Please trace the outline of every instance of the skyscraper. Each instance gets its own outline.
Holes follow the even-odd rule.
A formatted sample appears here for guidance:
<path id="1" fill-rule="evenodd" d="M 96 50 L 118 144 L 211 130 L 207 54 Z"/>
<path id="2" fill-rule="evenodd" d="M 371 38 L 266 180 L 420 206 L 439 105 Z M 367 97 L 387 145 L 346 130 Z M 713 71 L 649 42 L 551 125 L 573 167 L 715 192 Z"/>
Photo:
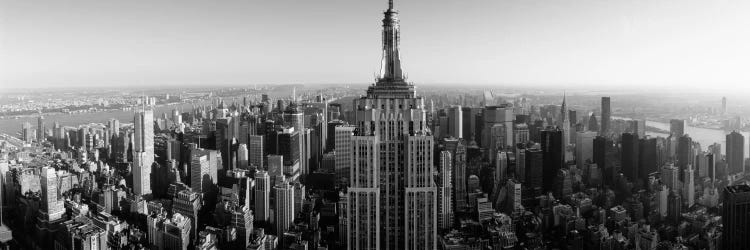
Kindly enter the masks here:
<path id="1" fill-rule="evenodd" d="M 541 132 L 541 147 L 544 159 L 543 162 L 543 183 L 542 187 L 545 192 L 554 190 L 554 180 L 557 175 L 559 170 L 563 168 L 564 163 L 563 140 L 563 132 L 558 129 L 550 128 Z"/>
<path id="2" fill-rule="evenodd" d="M 439 167 L 438 200 L 438 228 L 441 230 L 446 230 L 450 229 L 453 223 L 452 185 L 452 178 L 451 174 L 453 170 L 452 167 L 452 159 L 450 151 L 441 151 L 440 154 Z"/>
<path id="3" fill-rule="evenodd" d="M 726 115 L 727 113 L 727 99 L 726 97 L 722 97 L 721 113 L 722 115 Z"/>
<path id="4" fill-rule="evenodd" d="M 451 152 L 453 169 L 452 176 L 452 183 L 453 187 L 452 191 L 454 212 L 461 211 L 467 207 L 467 196 L 466 177 L 467 179 L 466 170 L 466 146 L 463 140 L 452 138 L 454 139 L 445 139 L 444 144 L 447 151 Z"/>
<path id="5" fill-rule="evenodd" d="M 290 227 L 294 219 L 294 188 L 286 180 L 282 180 L 274 187 L 275 195 L 275 205 L 274 209 L 275 219 L 275 223 L 274 227 L 278 238 L 280 239 L 279 244 L 279 248 L 284 249 L 286 246 L 283 235 Z"/>
<path id="6" fill-rule="evenodd" d="M 448 135 L 457 138 L 464 138 L 463 133 L 463 120 L 462 109 L 460 105 L 455 105 L 448 108 L 448 131 L 449 131 Z"/>
<path id="7" fill-rule="evenodd" d="M 638 161 L 639 173 L 641 179 L 647 179 L 649 174 L 653 173 L 658 171 L 658 157 L 657 138 L 641 138 L 640 141 L 638 157 Z"/>
<path id="8" fill-rule="evenodd" d="M 576 162 L 577 169 L 583 169 L 586 164 L 586 161 L 593 161 L 593 141 L 596 136 L 595 132 L 588 131 L 576 132 L 576 138 L 575 142 L 576 154 L 575 158 Z"/>
<path id="9" fill-rule="evenodd" d="M 379 152 L 379 142 L 377 136 L 355 136 L 350 139 L 351 151 L 351 174 L 347 198 L 348 202 L 348 206 L 346 214 L 348 215 L 347 232 L 349 233 L 347 239 L 347 246 L 351 249 L 380 249 L 381 243 L 379 236 L 381 235 L 381 220 L 380 205 L 381 201 L 380 197 L 381 193 L 379 187 L 380 183 Z"/>
<path id="10" fill-rule="evenodd" d="M 263 164 L 264 152 L 264 140 L 262 135 L 248 135 L 248 164 L 250 169 L 265 169 Z"/>
<path id="11" fill-rule="evenodd" d="M 508 152 L 502 151 L 496 153 L 494 176 L 493 185 L 493 190 L 490 199 L 493 203 L 496 202 L 501 189 L 503 184 L 507 178 L 508 160 Z"/>
<path id="12" fill-rule="evenodd" d="M 144 106 L 143 108 L 135 113 L 134 124 L 135 135 L 134 133 L 133 173 L 134 193 L 137 195 L 146 195 L 151 193 L 151 167 L 154 161 L 154 133 L 153 110 L 149 107 Z"/>
<path id="13" fill-rule="evenodd" d="M 496 149 L 500 147 L 512 146 L 513 142 L 513 120 L 514 122 L 513 109 L 508 105 L 501 105 L 499 106 L 493 106 L 485 107 L 482 116 L 483 121 L 481 133 L 481 145 L 485 148 L 491 149 L 491 152 L 495 152 Z M 494 154 L 490 154 L 492 160 L 494 160 Z"/>
<path id="14" fill-rule="evenodd" d="M 686 125 L 686 121 L 681 119 L 671 119 L 670 122 L 670 134 L 676 137 L 679 137 L 685 134 Z"/>
<path id="15" fill-rule="evenodd" d="M 638 162 L 639 162 L 639 146 L 640 142 L 638 136 L 632 133 L 623 133 L 621 139 L 622 150 L 621 157 L 621 169 L 624 174 L 630 181 L 634 181 L 640 177 Z"/>
<path id="16" fill-rule="evenodd" d="M 218 168 L 220 161 L 220 152 L 215 150 L 193 149 L 191 153 L 191 162 L 190 166 L 191 176 L 191 187 L 194 192 L 202 192 L 208 201 L 215 201 L 216 195 L 218 191 L 217 187 L 218 179 Z"/>
<path id="17" fill-rule="evenodd" d="M 404 227 L 405 233 L 405 245 L 404 249 L 437 249 L 437 188 L 433 179 L 433 155 L 434 141 L 432 136 L 420 135 L 409 135 L 406 141 L 406 167 L 405 171 L 406 175 L 405 192 L 405 223 Z"/>
<path id="18" fill-rule="evenodd" d="M 750 237 L 747 236 L 750 229 L 750 216 L 747 215 L 750 213 L 750 186 L 746 185 L 737 185 L 724 188 L 723 194 L 724 200 L 722 214 L 723 231 L 722 234 L 722 248 L 731 250 L 736 249 L 746 249 L 750 244 Z"/>
<path id="19" fill-rule="evenodd" d="M 612 141 L 603 136 L 598 136 L 594 138 L 593 157 L 593 161 L 597 164 L 598 168 L 602 171 L 603 175 L 603 183 L 601 184 L 612 185 L 611 181 L 612 177 L 611 170 L 612 166 L 608 166 L 612 164 L 607 164 L 607 155 L 608 151 L 612 148 Z"/>
<path id="20" fill-rule="evenodd" d="M 388 9 L 384 12 L 382 40 L 383 57 L 381 63 L 381 70 L 376 83 L 368 88 L 365 96 L 353 101 L 356 129 L 355 136 L 372 137 L 379 145 L 378 155 L 366 154 L 371 157 L 378 158 L 378 165 L 380 203 L 378 207 L 380 215 L 380 235 L 376 235 L 379 239 L 381 249 L 435 249 L 437 244 L 436 233 L 437 209 L 436 202 L 436 188 L 432 179 L 432 172 L 433 137 L 426 120 L 427 112 L 423 97 L 417 97 L 414 85 L 407 82 L 402 71 L 399 50 L 400 29 L 398 15 L 391 0 Z M 351 247 L 372 249 L 375 245 L 361 246 L 354 244 L 347 244 Z M 355 207 L 355 202 L 350 195 L 350 206 Z M 355 218 L 354 213 L 349 213 L 351 218 Z M 353 237 L 365 237 L 360 234 Z M 350 230 L 350 236 L 355 233 Z"/>
<path id="21" fill-rule="evenodd" d="M 270 191 L 271 193 L 270 177 L 267 171 L 262 170 L 255 173 L 254 207 L 255 219 L 259 221 L 269 222 L 270 218 Z"/>
<path id="22" fill-rule="evenodd" d="M 692 139 L 689 135 L 685 134 L 678 138 L 677 150 L 676 155 L 677 153 L 677 166 L 681 169 L 682 173 L 689 165 L 693 165 L 695 159 L 694 144 Z"/>
<path id="23" fill-rule="evenodd" d="M 335 168 L 337 183 L 345 185 L 349 185 L 349 177 L 351 162 L 352 155 L 351 154 L 351 140 L 354 133 L 355 127 L 353 126 L 346 126 L 342 125 L 334 127 L 334 147 L 336 152 L 335 157 Z"/>
<path id="24" fill-rule="evenodd" d="M 40 182 L 41 186 L 41 196 L 42 202 L 41 207 L 40 219 L 49 222 L 61 219 L 65 211 L 64 202 L 58 195 L 58 177 L 55 168 L 47 166 L 41 168 L 41 178 Z"/>
<path id="25" fill-rule="evenodd" d="M 610 97 L 602 97 L 601 100 L 601 116 L 600 135 L 605 136 L 609 133 L 611 118 L 611 116 Z"/>
<path id="26" fill-rule="evenodd" d="M 640 138 L 644 138 L 646 134 L 644 133 L 646 132 L 645 121 L 643 120 L 630 120 L 629 123 L 631 132 L 635 134 Z"/>
<path id="27" fill-rule="evenodd" d="M 682 192 L 683 202 L 687 208 L 693 207 L 691 206 L 695 204 L 695 172 L 692 166 L 688 166 L 684 172 L 684 178 Z"/>
<path id="28" fill-rule="evenodd" d="M 46 139 L 45 136 L 45 132 L 46 130 L 45 126 L 44 117 L 40 115 L 37 120 L 37 133 L 36 138 L 37 136 L 37 141 L 40 142 L 40 143 Z"/>
<path id="29" fill-rule="evenodd" d="M 237 168 L 242 169 L 248 169 L 248 149 L 246 144 L 239 144 L 239 145 L 237 149 Z"/>
<path id="30" fill-rule="evenodd" d="M 566 97 L 564 96 L 561 107 L 560 113 L 561 117 L 559 122 L 558 124 L 563 134 L 563 147 L 566 147 L 571 143 L 570 138 L 571 131 L 570 128 L 570 123 L 569 114 L 566 102 Z M 563 153 L 565 152 L 564 150 Z"/>
<path id="31" fill-rule="evenodd" d="M 744 136 L 736 131 L 734 131 L 726 136 L 726 152 L 727 172 L 732 174 L 739 173 L 744 171 Z"/>
<path id="32" fill-rule="evenodd" d="M 528 188 L 531 192 L 530 196 L 534 197 L 542 194 L 544 178 L 543 179 L 544 166 L 544 156 L 542 151 L 538 149 L 525 149 L 525 181 L 524 185 L 528 186 Z"/>
<path id="33" fill-rule="evenodd" d="M 589 118 L 587 128 L 588 126 L 588 131 L 592 131 L 597 132 L 599 131 L 599 126 L 596 118 L 595 113 L 592 112 Z"/>

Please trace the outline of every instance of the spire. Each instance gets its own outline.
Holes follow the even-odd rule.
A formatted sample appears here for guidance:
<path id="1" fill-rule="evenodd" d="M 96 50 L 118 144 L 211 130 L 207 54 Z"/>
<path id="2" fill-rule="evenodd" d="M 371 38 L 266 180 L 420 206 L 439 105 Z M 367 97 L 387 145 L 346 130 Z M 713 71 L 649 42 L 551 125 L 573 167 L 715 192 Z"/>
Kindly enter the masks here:
<path id="1" fill-rule="evenodd" d="M 406 85 L 404 76 L 401 67 L 399 50 L 400 38 L 400 28 L 398 16 L 398 12 L 393 9 L 393 0 L 389 0 L 389 8 L 384 13 L 382 38 L 383 40 L 381 68 L 377 85 Z"/>
<path id="2" fill-rule="evenodd" d="M 569 123 L 569 119 L 567 106 L 566 101 L 566 94 L 564 91 L 563 102 L 562 100 L 561 111 L 561 117 L 560 121 L 561 123 L 561 127 L 564 127 L 566 123 Z"/>

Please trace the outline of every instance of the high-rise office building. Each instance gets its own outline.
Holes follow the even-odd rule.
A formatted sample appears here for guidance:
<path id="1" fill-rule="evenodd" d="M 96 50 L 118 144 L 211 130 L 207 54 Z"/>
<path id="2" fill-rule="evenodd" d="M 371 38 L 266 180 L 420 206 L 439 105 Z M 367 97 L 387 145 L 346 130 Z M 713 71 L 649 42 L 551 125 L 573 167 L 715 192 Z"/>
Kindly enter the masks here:
<path id="1" fill-rule="evenodd" d="M 727 99 L 726 97 L 722 97 L 721 113 L 722 115 L 726 115 L 727 113 Z"/>
<path id="2" fill-rule="evenodd" d="M 218 167 L 220 164 L 220 153 L 215 150 L 208 150 L 197 148 L 199 149 L 193 149 L 191 153 L 191 162 L 190 167 L 191 187 L 193 191 L 203 193 L 207 200 L 211 201 L 215 201 L 216 195 L 218 191 L 217 185 L 218 181 Z"/>
<path id="3" fill-rule="evenodd" d="M 645 133 L 646 131 L 645 120 L 630 120 L 628 122 L 630 126 L 629 131 L 630 129 L 630 132 L 635 134 L 640 138 L 644 138 L 646 134 Z"/>
<path id="4" fill-rule="evenodd" d="M 454 105 L 449 107 L 447 111 L 448 119 L 448 136 L 459 138 L 464 138 L 463 133 L 463 120 L 462 109 L 460 105 Z"/>
<path id="5" fill-rule="evenodd" d="M 476 140 L 476 136 L 478 136 L 476 133 L 476 121 L 477 121 L 476 117 L 482 110 L 481 108 L 473 107 L 462 107 L 462 127 L 463 131 L 461 136 L 468 141 Z"/>
<path id="6" fill-rule="evenodd" d="M 649 174 L 656 172 L 658 172 L 658 166 L 660 165 L 658 162 L 658 155 L 657 138 L 641 138 L 640 141 L 638 157 L 639 177 L 645 180 L 647 179 Z"/>
<path id="7" fill-rule="evenodd" d="M 380 146 L 379 155 L 371 157 L 378 158 L 380 203 L 378 207 L 380 215 L 380 235 L 378 235 L 381 249 L 414 249 L 418 248 L 433 249 L 437 247 L 436 228 L 436 189 L 432 180 L 432 171 L 433 139 L 430 129 L 427 125 L 427 112 L 423 96 L 418 98 L 414 85 L 407 82 L 402 71 L 399 52 L 399 20 L 392 1 L 384 14 L 382 39 L 383 43 L 383 55 L 380 74 L 375 84 L 369 86 L 365 96 L 354 100 L 353 104 L 357 136 L 374 137 Z M 350 204 L 356 203 L 350 198 Z M 349 247 L 358 245 L 349 243 Z"/>
<path id="8" fill-rule="evenodd" d="M 107 128 L 110 130 L 110 134 L 116 136 L 120 134 L 120 124 L 119 120 L 115 119 L 109 119 L 108 121 Z"/>
<path id="9" fill-rule="evenodd" d="M 500 193 L 502 186 L 507 178 L 508 165 L 508 152 L 502 151 L 496 153 L 495 162 L 494 176 L 493 183 L 492 187 L 493 187 L 492 193 L 489 199 L 494 203 L 496 202 Z"/>
<path id="10" fill-rule="evenodd" d="M 746 249 L 750 244 L 750 237 L 747 236 L 750 231 L 750 216 L 747 215 L 750 213 L 750 186 L 746 185 L 736 185 L 724 188 L 723 193 L 724 200 L 722 212 L 722 222 L 723 226 L 722 239 L 722 249 Z"/>
<path id="11" fill-rule="evenodd" d="M 352 152 L 351 141 L 354 134 L 355 126 L 349 126 L 341 125 L 334 128 L 334 147 L 336 151 L 335 158 L 335 168 L 337 183 L 345 185 L 349 185 L 349 176 L 351 164 Z"/>
<path id="12" fill-rule="evenodd" d="M 175 190 L 180 189 L 176 194 L 172 200 L 172 211 L 175 215 L 178 213 L 188 218 L 192 225 L 190 231 L 192 238 L 197 238 L 198 226 L 198 214 L 202 207 L 203 202 L 202 198 L 202 194 L 193 191 L 185 185 L 179 182 L 179 187 L 175 186 Z"/>
<path id="13" fill-rule="evenodd" d="M 463 140 L 453 138 L 451 139 L 444 139 L 444 143 L 446 150 L 450 152 L 452 157 L 453 172 L 451 173 L 452 177 L 452 182 L 453 188 L 452 192 L 453 200 L 453 211 L 455 212 L 464 210 L 467 206 L 467 198 L 468 194 L 467 189 L 466 157 L 467 153 L 466 148 L 465 141 Z"/>
<path id="14" fill-rule="evenodd" d="M 563 168 L 564 162 L 563 140 L 563 131 L 555 128 L 549 128 L 546 130 L 541 131 L 541 149 L 544 157 L 543 164 L 543 183 L 542 187 L 545 192 L 554 190 L 554 180 L 559 170 Z"/>
<path id="15" fill-rule="evenodd" d="M 279 248 L 283 249 L 288 246 L 285 243 L 283 235 L 290 227 L 294 219 L 294 188 L 285 180 L 280 180 L 278 184 L 274 187 L 275 197 L 275 205 L 274 209 L 275 219 L 275 225 L 274 225 L 276 236 L 280 239 L 279 244 Z"/>
<path id="16" fill-rule="evenodd" d="M 744 136 L 736 131 L 734 131 L 726 136 L 726 152 L 727 172 L 732 174 L 739 173 L 744 171 Z"/>
<path id="17" fill-rule="evenodd" d="M 712 183 L 716 181 L 716 161 L 715 154 L 711 153 L 710 153 L 706 155 L 706 163 L 707 163 L 706 167 L 707 175 L 710 179 Z"/>
<path id="18" fill-rule="evenodd" d="M 670 134 L 676 137 L 680 137 L 684 135 L 686 131 L 685 130 L 687 126 L 685 120 L 679 119 L 671 119 L 670 122 Z"/>
<path id="19" fill-rule="evenodd" d="M 583 169 L 587 161 L 593 162 L 593 157 L 594 147 L 593 143 L 596 136 L 596 132 L 586 131 L 576 132 L 575 148 L 576 152 L 575 158 L 577 169 Z"/>
<path id="20" fill-rule="evenodd" d="M 505 210 L 506 213 L 511 214 L 518 212 L 521 208 L 522 194 L 522 184 L 518 181 L 514 179 L 509 179 L 506 184 L 506 189 L 508 193 L 506 200 L 507 207 Z"/>
<path id="21" fill-rule="evenodd" d="M 667 202 L 668 211 L 667 214 L 667 219 L 673 223 L 677 223 L 681 217 L 682 207 L 683 206 L 682 202 L 682 198 L 680 194 L 675 190 L 671 190 L 670 194 L 668 195 Z"/>
<path id="22" fill-rule="evenodd" d="M 633 182 L 640 177 L 638 161 L 639 163 L 639 147 L 640 141 L 637 135 L 633 133 L 623 133 L 621 137 L 621 145 L 622 149 L 621 158 L 621 169 L 624 174 L 629 180 Z"/>
<path id="23" fill-rule="evenodd" d="M 692 166 L 688 166 L 684 172 L 684 178 L 682 192 L 683 201 L 684 205 L 688 208 L 692 207 L 695 203 L 695 172 Z"/>
<path id="24" fill-rule="evenodd" d="M 520 124 L 514 124 L 513 133 L 513 145 L 524 144 L 529 142 L 530 138 L 529 129 L 527 124 L 523 123 L 518 123 Z"/>
<path id="25" fill-rule="evenodd" d="M 671 190 L 675 190 L 679 188 L 679 169 L 672 164 L 667 164 L 666 166 L 662 167 L 661 172 L 661 179 L 664 184 Z"/>
<path id="26" fill-rule="evenodd" d="M 601 108 L 600 135 L 605 136 L 609 133 L 611 128 L 610 129 L 611 116 L 610 97 L 602 97 L 601 100 Z"/>
<path id="27" fill-rule="evenodd" d="M 438 228 L 441 230 L 449 230 L 453 224 L 453 214 L 452 191 L 452 157 L 450 151 L 441 151 L 440 154 L 438 179 Z"/>
<path id="28" fill-rule="evenodd" d="M 134 186 L 133 190 L 136 195 L 146 195 L 151 193 L 151 170 L 154 159 L 154 133 L 153 110 L 148 107 L 144 107 L 135 113 L 134 122 L 134 132 L 133 159 L 133 179 Z"/>
<path id="29" fill-rule="evenodd" d="M 482 123 L 481 146 L 484 148 L 491 149 L 491 153 L 496 151 L 494 149 L 501 147 L 512 146 L 513 140 L 513 122 L 515 118 L 512 107 L 508 105 L 501 105 L 499 106 L 489 106 L 485 108 L 482 114 L 483 124 Z M 499 141 L 490 139 L 492 138 L 503 138 Z M 498 127 L 493 128 L 496 125 L 502 125 L 498 126 L 503 129 L 498 131 Z M 494 160 L 494 154 L 491 154 L 491 160 Z M 497 132 L 502 131 L 502 135 Z"/>
<path id="30" fill-rule="evenodd" d="M 248 149 L 246 144 L 239 144 L 237 148 L 237 168 L 242 169 L 249 169 L 248 160 Z"/>
<path id="31" fill-rule="evenodd" d="M 562 139 L 563 147 L 567 147 L 571 142 L 570 137 L 571 133 L 570 124 L 570 120 L 568 116 L 569 114 L 566 102 L 566 97 L 564 96 L 561 107 L 560 114 L 560 120 L 558 124 L 559 127 L 562 131 Z M 563 153 L 565 153 L 564 148 L 563 149 Z"/>
<path id="32" fill-rule="evenodd" d="M 339 120 L 332 120 L 327 123 L 327 129 L 328 133 L 327 134 L 326 145 L 327 143 L 325 152 L 329 152 L 335 150 L 335 127 L 340 126 L 345 124 L 343 121 Z"/>
<path id="33" fill-rule="evenodd" d="M 270 206 L 271 180 L 269 175 L 267 171 L 262 170 L 255 173 L 255 177 L 254 179 L 255 183 L 254 198 L 254 207 L 255 219 L 259 221 L 270 222 Z"/>
<path id="34" fill-rule="evenodd" d="M 540 149 L 530 148 L 525 150 L 525 184 L 531 192 L 530 196 L 534 197 L 543 194 L 543 184 L 544 180 L 543 175 L 544 171 L 547 171 L 544 168 L 544 154 Z"/>
<path id="35" fill-rule="evenodd" d="M 248 164 L 250 169 L 259 169 L 257 170 L 265 169 L 264 164 L 264 142 L 263 135 L 248 135 Z"/>
<path id="36" fill-rule="evenodd" d="M 588 131 L 599 132 L 599 126 L 596 118 L 595 113 L 592 112 L 588 120 L 588 124 L 587 125 Z"/>
<path id="37" fill-rule="evenodd" d="M 37 132 L 36 138 L 37 136 L 37 141 L 41 143 L 42 142 L 47 139 L 46 138 L 45 133 L 46 129 L 45 124 L 45 117 L 40 115 L 37 119 L 37 128 L 36 132 Z"/>
<path id="38" fill-rule="evenodd" d="M 41 199 L 42 201 L 40 215 L 40 219 L 47 222 L 55 221 L 61 218 L 65 212 L 64 201 L 58 196 L 59 192 L 58 187 L 58 176 L 54 167 L 46 166 L 41 169 L 40 183 L 41 185 Z"/>
<path id="39" fill-rule="evenodd" d="M 593 157 L 593 161 L 603 173 L 602 184 L 611 185 L 612 174 L 612 170 L 613 166 L 609 166 L 612 164 L 607 164 L 607 153 L 611 150 L 613 146 L 613 142 L 607 138 L 603 136 L 598 136 L 594 138 Z"/>
<path id="40" fill-rule="evenodd" d="M 688 166 L 689 165 L 693 165 L 695 158 L 694 144 L 692 138 L 685 134 L 678 138 L 678 141 L 676 155 L 677 156 L 676 161 L 676 165 L 680 168 L 683 173 Z"/>
<path id="41" fill-rule="evenodd" d="M 418 135 L 408 136 L 405 145 L 406 150 L 405 189 L 405 203 L 404 207 L 406 211 L 404 215 L 405 223 L 404 227 L 405 233 L 405 249 L 437 249 L 437 189 L 433 177 L 433 155 L 434 141 L 432 136 Z"/>
<path id="42" fill-rule="evenodd" d="M 379 188 L 380 184 L 380 172 L 379 160 L 380 150 L 378 137 L 372 136 L 354 136 L 350 138 L 351 156 L 351 161 L 350 180 L 347 197 L 348 203 L 347 213 L 348 219 L 347 227 L 348 237 L 346 238 L 348 249 L 379 249 L 381 245 L 379 237 L 381 234 L 381 218 L 380 205 L 381 201 L 380 197 L 381 193 Z"/>

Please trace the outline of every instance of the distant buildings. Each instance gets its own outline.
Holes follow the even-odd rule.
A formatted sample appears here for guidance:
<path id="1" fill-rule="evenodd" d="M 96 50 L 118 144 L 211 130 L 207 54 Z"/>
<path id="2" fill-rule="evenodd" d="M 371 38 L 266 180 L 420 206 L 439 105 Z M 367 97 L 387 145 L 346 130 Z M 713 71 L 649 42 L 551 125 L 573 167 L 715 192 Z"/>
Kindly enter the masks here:
<path id="1" fill-rule="evenodd" d="M 611 97 L 602 97 L 601 100 L 601 116 L 600 135 L 605 136 L 610 132 L 611 115 L 610 98 Z"/>
<path id="2" fill-rule="evenodd" d="M 731 173 L 731 174 L 744 172 L 744 142 L 745 138 L 742 134 L 734 131 L 726 136 L 726 152 L 727 172 Z"/>

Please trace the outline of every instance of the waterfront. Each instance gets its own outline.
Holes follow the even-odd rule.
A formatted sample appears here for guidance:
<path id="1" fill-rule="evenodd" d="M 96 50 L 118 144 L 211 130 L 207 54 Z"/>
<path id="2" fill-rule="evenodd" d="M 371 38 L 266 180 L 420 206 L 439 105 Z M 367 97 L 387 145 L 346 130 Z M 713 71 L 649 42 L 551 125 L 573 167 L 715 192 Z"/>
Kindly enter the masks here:
<path id="1" fill-rule="evenodd" d="M 112 118 L 117 119 L 122 123 L 133 123 L 134 110 L 112 110 L 110 111 L 91 112 L 81 113 L 56 113 L 44 115 L 45 119 L 45 125 L 47 129 L 51 128 L 53 123 L 57 122 L 64 126 L 69 126 L 76 127 L 81 124 L 98 123 L 105 123 Z M 0 133 L 5 133 L 11 135 L 16 135 L 20 132 L 23 122 L 29 122 L 35 129 L 37 125 L 37 116 L 24 116 L 16 119 L 12 118 L 0 119 Z M 194 106 L 206 104 L 210 102 L 206 101 L 204 102 L 188 103 L 184 103 L 156 106 L 154 109 L 154 117 L 161 117 L 163 113 L 170 114 L 173 109 L 177 109 L 186 112 L 192 110 Z"/>
<path id="2" fill-rule="evenodd" d="M 706 150 L 708 146 L 714 143 L 718 143 L 722 145 L 722 153 L 724 153 L 726 149 L 725 143 L 726 139 L 726 134 L 729 133 L 719 129 L 712 129 L 686 126 L 685 131 L 694 141 L 699 143 L 701 147 L 701 150 Z M 667 123 L 647 120 L 645 125 L 662 130 L 669 131 L 670 125 Z M 745 138 L 745 147 L 743 151 L 746 158 L 748 156 L 748 152 L 750 148 L 749 144 L 750 142 L 750 133 L 746 132 L 740 132 Z M 652 136 L 656 136 L 667 137 L 667 134 L 647 131 L 647 135 Z"/>

